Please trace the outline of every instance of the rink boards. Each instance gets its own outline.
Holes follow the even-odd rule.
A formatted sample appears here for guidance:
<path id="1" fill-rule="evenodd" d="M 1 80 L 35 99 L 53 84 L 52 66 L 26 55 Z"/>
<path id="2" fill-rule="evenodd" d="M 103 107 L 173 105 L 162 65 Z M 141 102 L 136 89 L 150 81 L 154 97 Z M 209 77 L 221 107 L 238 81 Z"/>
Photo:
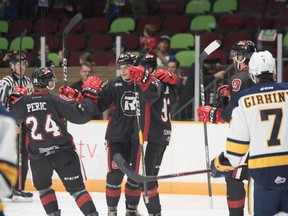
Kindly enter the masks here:
<path id="1" fill-rule="evenodd" d="M 206 169 L 206 160 L 203 123 L 197 122 L 190 122 L 174 121 L 172 124 L 172 135 L 170 144 L 167 149 L 164 156 L 159 175 L 163 175 L 182 172 Z M 107 168 L 107 156 L 105 146 L 105 134 L 107 121 L 92 121 L 83 125 L 77 125 L 68 122 L 68 130 L 74 137 L 76 146 L 79 154 L 82 159 L 85 169 L 87 177 L 86 185 L 88 190 L 92 192 L 105 192 L 105 179 Z M 160 180 L 160 184 L 159 189 L 161 193 L 190 194 L 207 194 L 208 189 L 207 182 L 207 173 Z M 209 157 L 210 161 L 225 148 L 226 132 L 229 124 L 221 124 L 215 125 L 211 124 L 207 124 L 208 143 L 209 151 Z M 217 194 L 221 195 L 225 194 L 225 180 L 221 178 L 219 179 L 211 179 L 213 194 Z M 57 175 L 53 175 L 53 187 L 58 191 L 63 191 L 64 189 Z M 26 185 L 27 190 L 35 190 L 29 178 Z"/>

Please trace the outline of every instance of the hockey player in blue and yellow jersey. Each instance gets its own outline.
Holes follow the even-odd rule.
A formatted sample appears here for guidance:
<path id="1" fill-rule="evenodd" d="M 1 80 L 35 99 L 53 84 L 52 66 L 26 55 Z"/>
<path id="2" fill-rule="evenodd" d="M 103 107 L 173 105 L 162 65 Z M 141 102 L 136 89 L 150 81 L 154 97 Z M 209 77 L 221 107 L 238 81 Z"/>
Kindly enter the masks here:
<path id="1" fill-rule="evenodd" d="M 7 197 L 11 192 L 11 188 L 16 184 L 17 176 L 17 168 L 15 162 L 17 156 L 16 149 L 17 149 L 16 144 L 16 122 L 4 108 L 0 104 L 0 131 L 1 135 L 0 144 L 0 199 Z M 3 210 L 3 206 L 0 200 L 0 216 L 4 216 Z"/>
<path id="2" fill-rule="evenodd" d="M 213 175 L 225 175 L 226 171 L 230 168 L 239 166 L 242 159 L 249 152 L 248 160 L 249 180 L 249 214 L 256 216 L 266 216 L 277 215 L 281 212 L 288 215 L 288 139 L 287 135 L 288 125 L 288 83 L 276 83 L 276 73 L 275 60 L 270 52 L 266 51 L 262 51 L 253 53 L 249 63 L 249 72 L 252 79 L 256 84 L 255 86 L 245 90 L 240 93 L 237 98 L 230 123 L 226 145 L 226 150 L 218 157 L 210 163 Z"/>

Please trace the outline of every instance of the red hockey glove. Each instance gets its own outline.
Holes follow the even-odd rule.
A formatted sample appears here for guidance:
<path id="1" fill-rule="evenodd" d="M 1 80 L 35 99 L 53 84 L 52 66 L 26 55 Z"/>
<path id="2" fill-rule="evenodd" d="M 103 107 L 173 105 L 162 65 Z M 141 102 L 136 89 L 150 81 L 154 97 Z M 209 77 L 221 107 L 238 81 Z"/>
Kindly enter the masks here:
<path id="1" fill-rule="evenodd" d="M 215 178 L 223 177 L 227 177 L 231 175 L 231 171 L 235 170 L 234 169 L 231 165 L 228 159 L 225 157 L 223 151 L 222 153 L 212 160 L 210 165 L 211 171 L 211 176 Z"/>
<path id="2" fill-rule="evenodd" d="M 152 81 L 152 77 L 150 75 L 149 71 L 145 70 L 142 67 L 138 66 L 131 66 L 130 65 L 129 70 L 130 79 L 137 82 L 139 84 L 143 91 L 145 91 L 149 86 Z"/>
<path id="3" fill-rule="evenodd" d="M 162 69 L 158 69 L 154 74 L 154 76 L 162 82 L 167 83 L 171 85 L 178 85 L 178 83 L 179 79 L 177 75 L 168 71 Z"/>
<path id="4" fill-rule="evenodd" d="M 229 86 L 228 85 L 221 85 L 221 86 L 217 88 L 217 92 L 220 96 L 225 97 L 231 98 L 230 97 L 231 94 L 230 93 Z"/>
<path id="5" fill-rule="evenodd" d="M 13 88 L 12 92 L 9 97 L 8 100 L 9 105 L 11 105 L 15 103 L 23 96 L 27 95 L 28 92 L 27 87 L 21 87 L 17 86 Z"/>
<path id="6" fill-rule="evenodd" d="M 102 89 L 102 80 L 96 76 L 89 76 L 86 81 L 85 80 L 82 86 L 82 91 L 83 97 L 89 97 L 94 100 L 96 101 L 98 97 L 98 91 Z"/>
<path id="7" fill-rule="evenodd" d="M 67 87 L 61 86 L 58 90 L 59 94 L 62 95 L 63 95 L 76 101 L 81 101 L 82 96 L 81 92 L 80 92 L 76 89 L 74 89 L 68 86 Z"/>
<path id="8" fill-rule="evenodd" d="M 218 124 L 218 122 L 222 122 L 223 124 L 224 120 L 220 117 L 222 109 L 216 107 L 212 107 L 208 105 L 204 105 L 206 106 L 202 106 L 198 107 L 197 112 L 199 120 L 199 121 L 204 122 L 210 122 L 214 124 Z"/>

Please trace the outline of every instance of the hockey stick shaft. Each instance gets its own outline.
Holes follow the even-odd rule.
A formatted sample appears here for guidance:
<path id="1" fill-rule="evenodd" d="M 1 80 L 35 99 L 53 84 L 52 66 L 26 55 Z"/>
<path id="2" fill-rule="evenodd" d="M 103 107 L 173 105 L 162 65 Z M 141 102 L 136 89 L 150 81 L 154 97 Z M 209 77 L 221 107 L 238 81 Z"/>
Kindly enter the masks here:
<path id="1" fill-rule="evenodd" d="M 19 77 L 20 87 L 24 86 L 23 85 L 23 81 L 22 66 L 22 43 L 23 37 L 25 37 L 27 33 L 27 28 L 25 28 L 22 32 L 20 37 L 19 52 L 20 68 Z"/>
<path id="2" fill-rule="evenodd" d="M 146 176 L 145 153 L 144 150 L 144 148 L 143 133 L 141 127 L 140 121 L 140 117 L 141 113 L 140 112 L 140 103 L 139 94 L 136 87 L 137 85 L 136 81 L 134 81 L 134 91 L 136 99 L 136 118 L 138 131 L 139 145 L 140 143 L 141 153 L 142 171 L 144 176 Z M 146 55 L 146 54 L 150 52 L 151 49 L 148 47 L 144 49 L 143 49 L 137 57 L 134 63 L 133 62 L 133 66 L 138 66 L 141 61 Z M 145 203 L 149 203 L 147 183 L 145 183 L 143 184 L 144 194 L 144 199 Z"/>
<path id="3" fill-rule="evenodd" d="M 156 181 L 162 179 L 172 178 L 190 175 L 200 174 L 204 173 L 208 173 L 212 170 L 208 169 L 195 171 L 183 172 L 171 174 L 156 176 L 149 176 L 139 175 L 125 160 L 121 154 L 115 154 L 113 158 L 113 160 L 117 165 L 121 171 L 125 173 L 128 177 L 132 179 L 136 182 L 141 183 Z"/>
<path id="4" fill-rule="evenodd" d="M 157 176 L 147 176 L 139 175 L 125 160 L 121 154 L 118 153 L 114 155 L 113 160 L 117 165 L 122 172 L 126 174 L 129 178 L 133 179 L 135 182 L 139 183 L 155 181 L 163 179 L 173 178 L 177 177 L 181 177 L 185 176 L 198 174 L 209 173 L 211 172 L 211 169 L 207 169 L 192 171 L 182 172 L 170 174 L 163 175 Z M 243 164 L 236 167 L 234 169 L 247 167 L 247 164 Z M 233 170 L 227 170 L 227 172 L 231 171 Z"/>
<path id="5" fill-rule="evenodd" d="M 215 40 L 208 45 L 201 54 L 199 59 L 200 71 L 200 85 L 201 103 L 203 107 L 205 104 L 205 100 L 204 83 L 203 72 L 202 70 L 204 59 L 213 52 L 220 47 L 221 43 L 219 40 Z M 204 133 L 205 153 L 205 155 L 206 167 L 208 171 L 210 167 L 209 151 L 208 140 L 208 138 L 207 123 L 203 121 Z M 213 208 L 212 193 L 211 177 L 209 172 L 207 172 L 208 192 L 208 193 L 210 200 L 210 208 Z"/>
<path id="6" fill-rule="evenodd" d="M 22 180 L 23 182 L 22 175 L 23 170 L 22 165 L 22 122 L 19 126 L 18 143 L 18 189 L 20 190 L 24 189 L 22 187 Z M 25 37 L 27 33 L 27 29 L 25 28 L 22 32 L 20 37 L 19 52 L 19 62 L 20 60 L 19 77 L 20 87 L 24 86 L 23 85 L 23 81 L 22 64 L 22 43 L 23 37 Z"/>
<path id="7" fill-rule="evenodd" d="M 63 34 L 63 42 L 62 40 L 63 46 L 63 80 L 63 84 L 65 88 L 67 85 L 67 79 L 68 75 L 67 66 L 67 58 L 66 43 L 66 39 L 67 35 L 71 30 L 74 26 L 75 26 L 81 21 L 83 17 L 81 13 L 79 12 L 74 16 L 66 26 L 64 29 Z"/>

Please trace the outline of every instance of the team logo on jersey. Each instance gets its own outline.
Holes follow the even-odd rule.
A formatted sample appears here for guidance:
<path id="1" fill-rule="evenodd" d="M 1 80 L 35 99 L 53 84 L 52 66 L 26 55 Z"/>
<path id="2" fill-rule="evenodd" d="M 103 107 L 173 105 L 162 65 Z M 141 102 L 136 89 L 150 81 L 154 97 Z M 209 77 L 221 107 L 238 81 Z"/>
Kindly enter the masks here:
<path id="1" fill-rule="evenodd" d="M 121 82 L 117 83 L 115 83 L 115 87 L 119 87 L 123 86 Z"/>
<path id="2" fill-rule="evenodd" d="M 126 92 L 122 95 L 120 103 L 122 111 L 123 111 L 124 115 L 129 116 L 135 116 L 136 112 L 136 108 L 137 100 L 133 92 L 129 91 Z"/>
<path id="3" fill-rule="evenodd" d="M 277 184 L 282 184 L 286 182 L 286 178 L 284 177 L 277 176 L 277 177 L 274 182 Z"/>
<path id="4" fill-rule="evenodd" d="M 237 78 L 238 79 L 233 79 L 232 82 L 232 91 L 237 92 L 240 90 L 242 83 L 242 81 L 241 80 Z"/>

